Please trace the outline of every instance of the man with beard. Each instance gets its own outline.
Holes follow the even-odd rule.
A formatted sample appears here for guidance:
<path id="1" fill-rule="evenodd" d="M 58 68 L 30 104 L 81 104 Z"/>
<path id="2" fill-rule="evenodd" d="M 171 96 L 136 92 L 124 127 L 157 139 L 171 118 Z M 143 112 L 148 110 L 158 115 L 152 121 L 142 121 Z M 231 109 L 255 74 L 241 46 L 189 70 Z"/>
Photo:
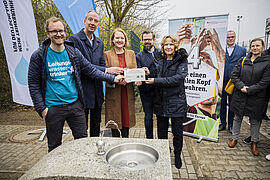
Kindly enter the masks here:
<path id="1" fill-rule="evenodd" d="M 138 68 L 147 67 L 150 72 L 150 76 L 153 72 L 153 63 L 154 53 L 161 51 L 154 46 L 155 38 L 155 34 L 151 31 L 144 31 L 141 36 L 142 38 L 143 46 L 144 46 L 143 50 L 136 55 L 137 65 Z M 143 81 L 143 85 L 139 86 L 140 95 L 145 115 L 144 121 L 145 125 L 146 134 L 146 138 L 151 139 L 153 139 L 153 103 L 154 91 L 153 86 L 146 84 Z"/>
<path id="2" fill-rule="evenodd" d="M 104 72 L 111 74 L 118 74 L 123 73 L 123 68 L 117 67 L 113 67 L 107 68 L 105 64 L 104 55 L 104 45 L 103 41 L 94 34 L 99 25 L 99 20 L 100 22 L 99 16 L 96 11 L 92 10 L 86 13 L 84 21 L 85 28 L 81 29 L 81 31 L 76 34 L 72 35 L 69 39 L 70 41 L 74 42 L 75 47 L 79 49 L 85 58 L 98 69 Z M 81 77 L 83 92 L 85 96 L 85 100 L 84 98 L 86 108 L 85 110 L 86 122 L 86 126 L 88 129 L 88 122 L 89 110 L 90 112 L 90 137 L 98 137 L 100 133 L 101 113 L 102 105 L 104 100 L 103 89 L 102 81 L 89 77 L 83 74 Z"/>
<path id="3" fill-rule="evenodd" d="M 64 124 L 66 120 L 72 132 L 74 139 L 82 138 L 87 136 L 83 102 L 83 94 L 80 76 L 84 74 L 92 78 L 100 80 L 108 81 L 109 83 L 118 82 L 124 77 L 120 75 L 116 76 L 107 74 L 95 68 L 90 62 L 85 59 L 78 49 L 75 48 L 72 42 L 65 41 L 66 35 L 66 25 L 63 20 L 55 17 L 47 19 L 45 26 L 45 31 L 48 38 L 41 45 L 32 55 L 30 61 L 28 75 L 28 82 L 30 94 L 35 108 L 38 113 L 46 121 L 46 127 L 48 143 L 48 152 L 61 145 L 63 128 Z"/>

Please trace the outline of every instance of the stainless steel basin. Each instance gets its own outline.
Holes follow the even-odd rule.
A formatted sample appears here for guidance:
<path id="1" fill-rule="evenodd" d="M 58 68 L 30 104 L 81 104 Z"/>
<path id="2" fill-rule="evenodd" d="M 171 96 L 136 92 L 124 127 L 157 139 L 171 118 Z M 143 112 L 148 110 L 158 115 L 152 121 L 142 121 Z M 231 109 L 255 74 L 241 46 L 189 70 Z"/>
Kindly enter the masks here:
<path id="1" fill-rule="evenodd" d="M 106 157 L 106 161 L 111 165 L 117 168 L 123 169 L 126 170 L 138 170 L 145 169 L 151 167 L 153 167 L 158 160 L 159 158 L 159 153 L 152 147 L 145 144 L 135 143 L 124 143 L 126 144 L 121 144 L 111 148 L 111 149 L 107 151 Z"/>

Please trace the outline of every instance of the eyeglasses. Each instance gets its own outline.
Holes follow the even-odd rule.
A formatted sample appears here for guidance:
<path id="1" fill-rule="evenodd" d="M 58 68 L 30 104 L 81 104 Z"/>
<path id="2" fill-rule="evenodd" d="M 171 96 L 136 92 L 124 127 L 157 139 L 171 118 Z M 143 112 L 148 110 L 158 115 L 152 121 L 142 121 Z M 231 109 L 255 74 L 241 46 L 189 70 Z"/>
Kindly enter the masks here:
<path id="1" fill-rule="evenodd" d="M 228 36 L 227 39 L 231 39 L 235 38 L 235 36 Z"/>
<path id="2" fill-rule="evenodd" d="M 147 41 L 152 41 L 154 39 L 145 39 L 141 40 L 146 42 Z"/>
<path id="3" fill-rule="evenodd" d="M 61 36 L 62 35 L 65 33 L 65 30 L 53 30 L 51 31 L 47 31 L 47 32 L 52 34 L 53 35 L 57 35 L 59 32 Z"/>

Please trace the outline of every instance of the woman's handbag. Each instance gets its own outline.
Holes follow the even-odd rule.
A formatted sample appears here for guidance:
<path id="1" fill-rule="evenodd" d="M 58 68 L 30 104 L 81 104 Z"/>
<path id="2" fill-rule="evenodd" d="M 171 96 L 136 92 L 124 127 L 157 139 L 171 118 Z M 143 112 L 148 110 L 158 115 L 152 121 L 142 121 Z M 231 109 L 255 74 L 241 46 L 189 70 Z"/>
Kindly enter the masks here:
<path id="1" fill-rule="evenodd" d="M 230 79 L 227 84 L 224 90 L 229 94 L 232 94 L 234 90 L 234 83 L 230 80 L 232 79 Z M 245 60 L 245 57 L 244 57 L 241 64 L 241 67 L 243 67 L 243 64 Z"/>

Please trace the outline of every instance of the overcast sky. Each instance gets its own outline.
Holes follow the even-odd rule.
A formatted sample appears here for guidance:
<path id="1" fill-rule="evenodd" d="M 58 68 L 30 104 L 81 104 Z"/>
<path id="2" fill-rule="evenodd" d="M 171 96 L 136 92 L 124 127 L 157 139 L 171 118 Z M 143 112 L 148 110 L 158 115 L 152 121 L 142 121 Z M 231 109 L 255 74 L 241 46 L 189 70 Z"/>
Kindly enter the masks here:
<path id="1" fill-rule="evenodd" d="M 169 9 L 168 14 L 164 21 L 161 25 L 161 36 L 162 36 L 168 33 L 168 19 L 172 19 L 194 17 L 207 16 L 212 15 L 216 15 L 229 14 L 228 23 L 228 29 L 234 30 L 238 34 L 238 27 L 237 16 L 241 15 L 242 17 L 240 24 L 240 41 L 246 41 L 257 37 L 261 37 L 265 35 L 265 30 L 266 18 L 270 18 L 270 0 L 168 0 L 168 4 Z"/>

